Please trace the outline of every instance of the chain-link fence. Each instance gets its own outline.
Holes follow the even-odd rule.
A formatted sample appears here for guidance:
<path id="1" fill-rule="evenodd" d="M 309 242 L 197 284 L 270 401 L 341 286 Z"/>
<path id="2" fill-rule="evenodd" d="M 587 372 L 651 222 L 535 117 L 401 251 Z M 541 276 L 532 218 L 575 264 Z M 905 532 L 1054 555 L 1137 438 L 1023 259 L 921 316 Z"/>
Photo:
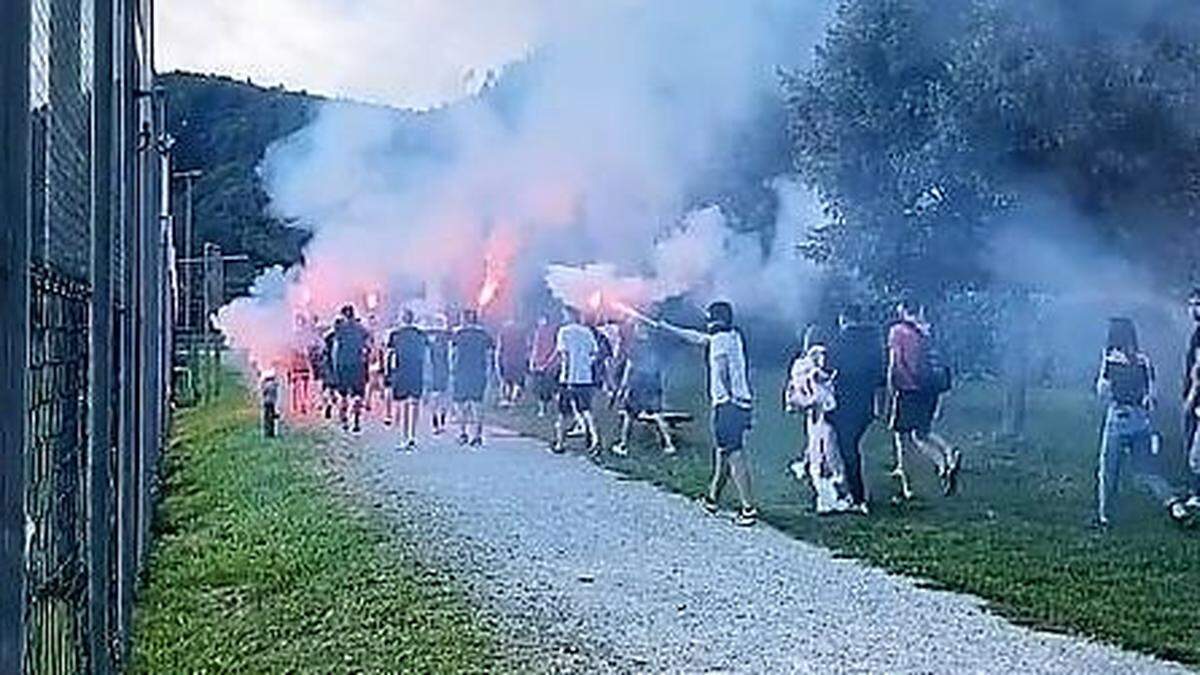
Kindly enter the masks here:
<path id="1" fill-rule="evenodd" d="M 112 672 L 121 670 L 131 627 L 133 591 L 148 548 L 157 465 L 166 432 L 173 314 L 173 250 L 162 177 L 169 168 L 169 145 L 161 134 L 162 104 L 153 87 L 151 0 L 17 0 L 0 4 L 5 41 L 0 47 L 0 145 L 8 153 L 0 170 L 0 321 L 4 326 L 0 354 L 0 497 L 0 672 L 57 673 Z"/>

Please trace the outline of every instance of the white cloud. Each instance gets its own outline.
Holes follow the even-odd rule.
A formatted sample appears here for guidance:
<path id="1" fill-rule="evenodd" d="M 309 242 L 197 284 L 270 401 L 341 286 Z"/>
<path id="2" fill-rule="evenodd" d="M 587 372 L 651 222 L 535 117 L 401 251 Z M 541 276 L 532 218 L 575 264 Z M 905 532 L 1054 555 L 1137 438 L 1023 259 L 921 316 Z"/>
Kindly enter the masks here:
<path id="1" fill-rule="evenodd" d="M 156 5 L 158 69 L 163 72 L 177 69 L 250 78 L 263 85 L 279 84 L 323 94 L 407 107 L 429 107 L 474 91 L 482 74 L 520 58 L 529 51 L 561 5 L 540 0 L 163 0 Z"/>

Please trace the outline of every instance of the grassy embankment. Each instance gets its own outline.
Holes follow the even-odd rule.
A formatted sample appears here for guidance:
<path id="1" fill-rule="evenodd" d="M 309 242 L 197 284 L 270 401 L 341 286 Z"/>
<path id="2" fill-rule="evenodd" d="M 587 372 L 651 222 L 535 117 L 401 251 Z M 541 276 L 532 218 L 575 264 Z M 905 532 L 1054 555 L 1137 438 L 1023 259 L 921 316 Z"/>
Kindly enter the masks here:
<path id="1" fill-rule="evenodd" d="M 132 671 L 149 673 L 204 672 L 455 672 L 488 670 L 495 661 L 495 640 L 488 626 L 447 577 L 418 563 L 380 522 L 358 511 L 347 499 L 332 492 L 317 460 L 319 432 L 297 432 L 269 441 L 260 437 L 254 405 L 231 379 L 222 398 L 209 405 L 179 413 L 171 446 L 166 456 L 165 490 L 147 582 L 138 602 Z"/>
<path id="2" fill-rule="evenodd" d="M 1181 531 L 1129 485 L 1122 486 L 1121 521 L 1110 531 L 1101 533 L 1088 525 L 1093 513 L 1099 412 L 1084 391 L 1036 390 L 1030 393 L 1029 441 L 1017 448 L 993 440 L 992 430 L 999 428 L 999 392 L 993 385 L 966 382 L 948 399 L 940 427 L 963 448 L 966 459 L 961 495 L 948 500 L 939 495 L 931 466 L 919 457 L 908 460 L 918 499 L 895 507 L 888 502 L 896 490 L 888 475 L 892 456 L 887 435 L 875 427 L 866 438 L 867 473 L 874 509 L 870 517 L 843 516 L 819 519 L 810 508 L 809 488 L 796 482 L 785 469 L 801 442 L 800 421 L 781 413 L 776 402 L 784 374 L 777 370 L 756 374 L 760 401 L 751 438 L 757 491 L 765 519 L 781 530 L 890 570 L 922 578 L 933 585 L 976 594 L 1014 622 L 1090 636 L 1190 664 L 1200 664 L 1200 531 Z M 707 419 L 698 354 L 694 363 L 675 371 L 689 373 L 668 384 L 668 400 L 673 406 L 698 412 L 698 422 L 683 430 L 680 455 L 670 459 L 658 453 L 648 432 L 642 432 L 628 459 L 605 453 L 604 465 L 684 494 L 700 494 L 709 472 Z M 549 438 L 550 420 L 537 420 L 525 406 L 502 419 L 526 432 Z M 599 415 L 610 446 L 616 418 L 607 410 Z M 1167 432 L 1163 447 L 1174 448 L 1178 438 Z"/>

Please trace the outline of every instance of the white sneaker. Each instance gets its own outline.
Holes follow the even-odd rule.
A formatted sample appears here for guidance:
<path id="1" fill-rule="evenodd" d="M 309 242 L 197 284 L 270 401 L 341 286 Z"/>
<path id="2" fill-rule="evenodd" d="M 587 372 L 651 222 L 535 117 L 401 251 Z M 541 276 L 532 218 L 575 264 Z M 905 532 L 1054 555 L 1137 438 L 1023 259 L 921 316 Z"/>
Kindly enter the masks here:
<path id="1" fill-rule="evenodd" d="M 752 527 L 757 523 L 758 517 L 757 509 L 753 508 L 747 509 L 742 507 L 734 519 L 734 523 L 739 526 L 744 527 Z"/>
<path id="2" fill-rule="evenodd" d="M 807 464 L 802 460 L 794 460 L 789 466 L 789 470 L 793 475 L 797 481 L 803 482 L 807 480 Z"/>
<path id="3" fill-rule="evenodd" d="M 616 455 L 621 456 L 628 456 L 628 450 L 625 444 L 622 443 L 618 443 L 611 447 L 611 452 Z"/>
<path id="4" fill-rule="evenodd" d="M 1190 518 L 1191 512 L 1184 500 L 1178 499 L 1171 502 L 1168 506 L 1168 513 L 1170 518 L 1176 522 L 1183 524 Z"/>

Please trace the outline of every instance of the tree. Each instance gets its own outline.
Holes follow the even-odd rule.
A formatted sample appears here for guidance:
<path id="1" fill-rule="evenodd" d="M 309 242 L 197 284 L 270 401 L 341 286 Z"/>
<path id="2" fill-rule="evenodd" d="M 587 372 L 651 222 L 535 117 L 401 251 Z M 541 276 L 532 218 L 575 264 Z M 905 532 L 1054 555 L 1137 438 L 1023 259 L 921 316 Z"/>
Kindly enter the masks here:
<path id="1" fill-rule="evenodd" d="M 924 0 L 844 0 L 810 71 L 787 73 L 784 81 L 796 169 L 827 198 L 830 222 L 812 233 L 812 254 L 851 271 L 883 291 L 903 287 L 936 299 L 956 289 L 985 287 L 991 279 L 985 255 L 996 228 L 1015 212 L 1047 198 L 1060 201 L 1079 212 L 1098 236 L 1116 246 L 1138 238 L 1137 253 L 1176 278 L 1194 264 L 1176 243 L 1181 236 L 1198 244 L 1196 218 L 1200 210 L 1200 134 L 1193 117 L 1200 81 L 1200 9 L 1184 0 L 1162 0 L 1134 9 L 1112 2 L 974 0 L 950 4 Z"/>

